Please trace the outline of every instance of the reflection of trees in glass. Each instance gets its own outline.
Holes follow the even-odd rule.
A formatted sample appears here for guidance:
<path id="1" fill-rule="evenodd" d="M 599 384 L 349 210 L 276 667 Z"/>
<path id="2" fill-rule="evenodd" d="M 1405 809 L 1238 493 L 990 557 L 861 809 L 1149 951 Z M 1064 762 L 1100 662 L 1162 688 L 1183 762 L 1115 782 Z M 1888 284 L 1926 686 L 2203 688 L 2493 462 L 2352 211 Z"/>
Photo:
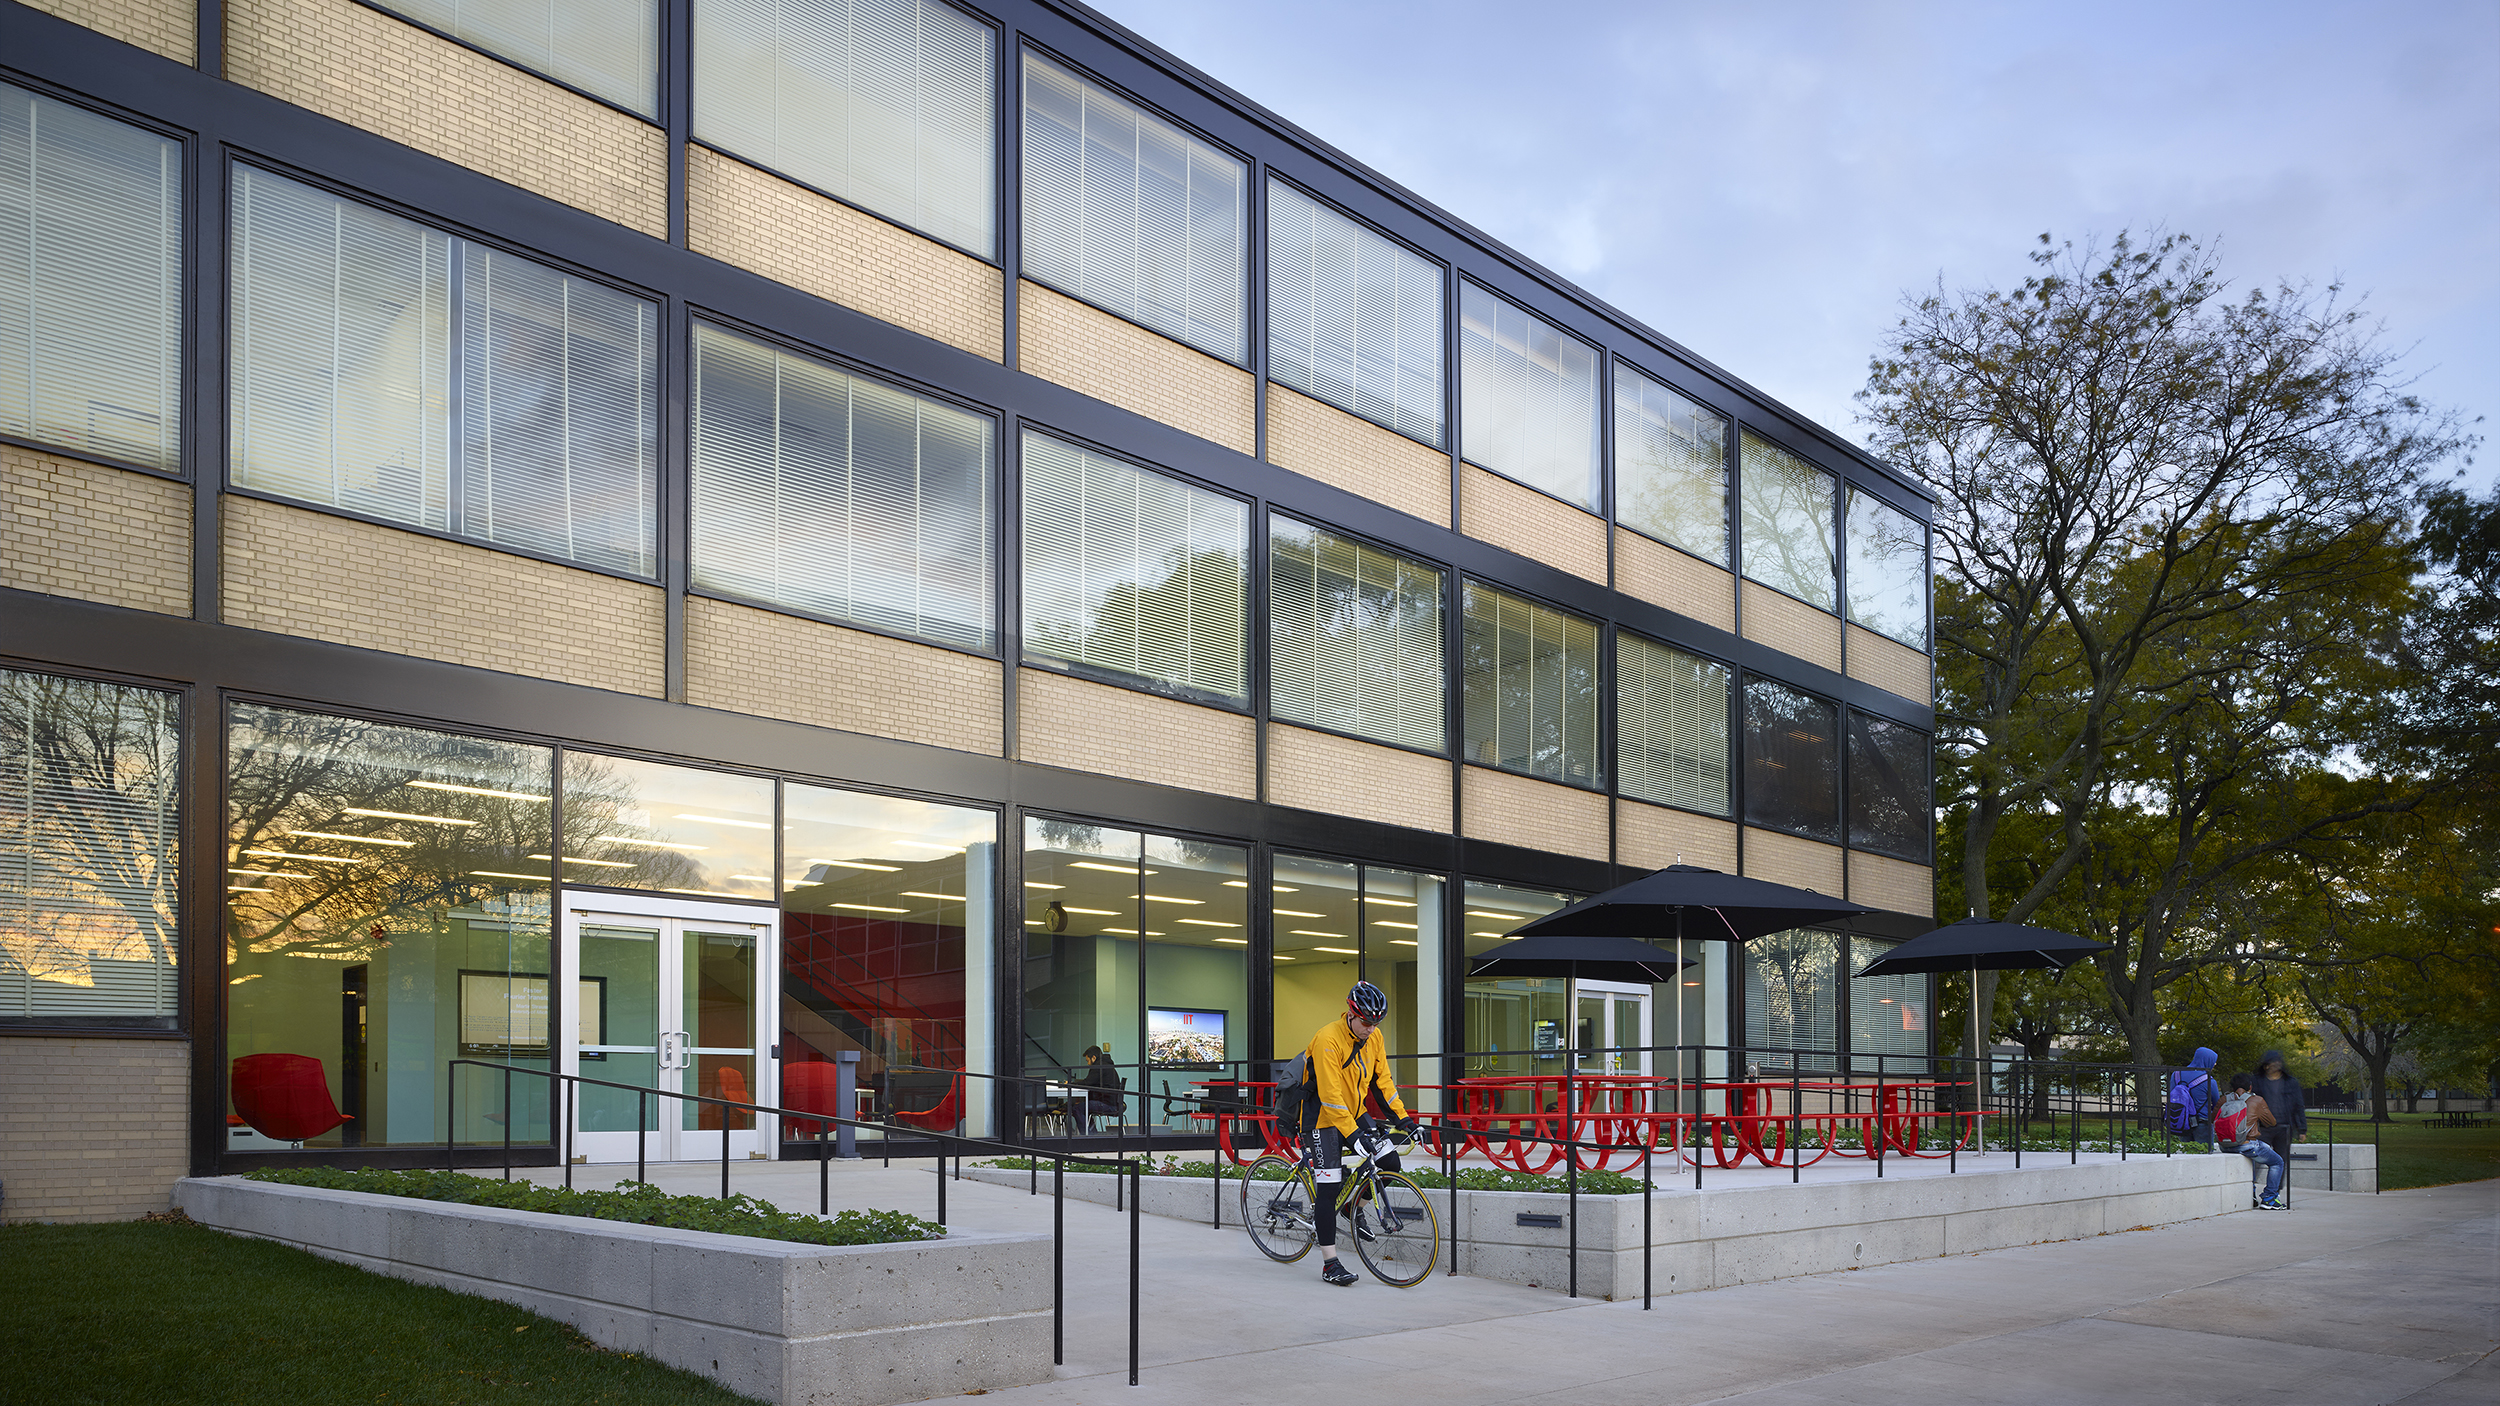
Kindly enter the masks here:
<path id="1" fill-rule="evenodd" d="M 1836 997 L 1839 938 L 1832 933 L 1809 930 L 1794 930 L 1755 940 L 1744 947 L 1749 977 L 1747 996 L 1747 1043 L 1771 1049 L 1831 1050 L 1836 1032 Z"/>
<path id="2" fill-rule="evenodd" d="M 1445 749 L 1440 572 L 1290 520 L 1271 519 L 1271 705 L 1279 717 L 1439 752 Z"/>
<path id="3" fill-rule="evenodd" d="M 1627 525 L 1723 566 L 1727 559 L 1726 448 L 1727 420 L 1625 366 L 1617 368 L 1615 387 L 1615 456 L 1618 517 Z"/>
<path id="4" fill-rule="evenodd" d="M 1849 844 L 1922 863 L 1928 859 L 1934 820 L 1930 796 L 1927 736 L 1902 725 L 1852 711 L 1849 717 Z"/>
<path id="5" fill-rule="evenodd" d="M 1833 533 L 1834 479 L 1802 459 L 1748 432 L 1741 436 L 1742 559 L 1744 576 L 1826 609 L 1835 606 L 1836 582 Z"/>
<path id="6" fill-rule="evenodd" d="M 1840 838 L 1836 706 L 1766 680 L 1754 679 L 1745 688 L 1745 809 L 1747 822 L 1837 843 Z"/>
<path id="7" fill-rule="evenodd" d="M 1927 644 L 1927 535 L 1923 524 L 1869 494 L 1853 488 L 1849 491 L 1846 517 L 1849 589 L 1848 616 L 1855 623 L 1922 650 Z"/>
<path id="8" fill-rule="evenodd" d="M 685 852 L 639 841 L 662 838 L 635 783 L 612 760 L 588 753 L 567 751 L 564 774 L 564 848 L 568 883 L 661 890 L 716 889 L 700 860 Z"/>
<path id="9" fill-rule="evenodd" d="M 1597 659 L 1595 624 L 1467 582 L 1462 640 L 1463 717 L 1467 760 L 1584 785 L 1596 785 Z"/>
<path id="10" fill-rule="evenodd" d="M 34 980 L 86 989 L 80 1015 L 171 1017 L 177 930 L 177 707 L 172 695 L 48 675 L 0 671 L 0 954 L 17 972 L 0 972 L 0 993 L 23 981 L 22 1002 L 0 1003 L 0 1016 L 38 1015 Z M 94 962 L 148 963 L 164 969 L 152 992 L 98 993 Z"/>

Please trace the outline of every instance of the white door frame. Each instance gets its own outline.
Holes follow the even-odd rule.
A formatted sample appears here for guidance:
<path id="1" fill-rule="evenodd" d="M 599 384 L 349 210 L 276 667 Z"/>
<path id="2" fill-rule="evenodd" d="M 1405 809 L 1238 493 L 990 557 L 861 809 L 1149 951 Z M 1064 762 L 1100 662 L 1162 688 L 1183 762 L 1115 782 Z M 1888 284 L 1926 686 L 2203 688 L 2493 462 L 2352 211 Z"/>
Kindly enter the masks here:
<path id="1" fill-rule="evenodd" d="M 1584 995 L 1604 998 L 1604 1013 L 1599 1042 L 1600 1047 L 1644 1046 L 1626 1067 L 1592 1072 L 1648 1075 L 1654 1058 L 1645 1047 L 1655 1043 L 1651 1035 L 1655 1025 L 1655 1001 L 1653 988 L 1646 984 L 1574 979 L 1571 995 L 1573 1018 L 1576 1026 L 1579 999 Z M 1629 1033 L 1615 1030 L 1616 1002 L 1622 998 L 1635 998 L 1639 1001 L 1643 1029 Z"/>
<path id="2" fill-rule="evenodd" d="M 581 1075 L 580 932 L 585 921 L 616 918 L 659 925 L 663 947 L 680 940 L 687 930 L 741 929 L 757 936 L 752 1096 L 758 1106 L 778 1105 L 780 915 L 777 908 L 712 902 L 661 894 L 568 892 L 560 919 L 560 969 L 569 974 L 559 993 L 557 1068 L 566 1075 Z M 777 1118 L 756 1114 L 752 1130 L 684 1129 L 681 1100 L 653 1097 L 655 1127 L 644 1134 L 643 1153 L 653 1162 L 719 1160 L 725 1135 L 733 1160 L 757 1153 L 769 1158 L 779 1151 Z M 660 1011 L 660 1080 L 688 1067 L 693 1055 L 750 1053 L 690 1046 L 688 1033 L 670 1028 L 684 1007 L 676 989 L 682 963 L 672 954 L 656 954 Z M 636 1157 L 637 1136 L 631 1131 L 582 1132 L 578 1126 L 583 1101 L 578 1091 L 573 1103 L 572 1156 L 587 1163 L 632 1162 Z M 595 1066 L 588 1077 L 603 1077 Z"/>

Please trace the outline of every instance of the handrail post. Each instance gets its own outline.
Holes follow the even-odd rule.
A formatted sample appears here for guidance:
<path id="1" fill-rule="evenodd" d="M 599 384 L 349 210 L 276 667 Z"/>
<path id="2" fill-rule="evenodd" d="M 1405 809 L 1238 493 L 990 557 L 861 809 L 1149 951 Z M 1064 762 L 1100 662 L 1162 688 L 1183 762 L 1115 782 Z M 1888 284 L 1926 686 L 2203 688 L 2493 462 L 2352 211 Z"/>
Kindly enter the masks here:
<path id="1" fill-rule="evenodd" d="M 941 1142 L 934 1169 L 937 1176 L 937 1221 L 943 1227 L 947 1222 L 947 1190 L 946 1145 Z"/>
<path id="2" fill-rule="evenodd" d="M 1801 1183 L 1802 1124 L 1801 1119 L 1801 1084 L 1799 1075 L 1792 1069 L 1792 1108 L 1790 1146 L 1792 1165 L 1792 1185 Z"/>
<path id="3" fill-rule="evenodd" d="M 1879 1053 L 1874 1114 L 1872 1124 L 1874 1147 L 1873 1153 L 1877 1178 L 1885 1176 L 1883 1151 L 1887 1136 L 1884 1126 L 1885 1116 L 1885 1077 L 1882 1065 L 1882 1057 Z"/>
<path id="4" fill-rule="evenodd" d="M 456 1060 L 452 1066 L 447 1066 L 445 1094 L 446 1110 L 446 1171 L 456 1170 L 456 1148 L 457 1142 L 456 1103 L 457 1081 Z"/>
<path id="5" fill-rule="evenodd" d="M 1565 1138 L 1564 1142 L 1570 1217 L 1568 1232 L 1568 1282 L 1567 1297 L 1577 1298 L 1577 1224 L 1578 1210 L 1577 1159 L 1578 1147 L 1575 1139 Z"/>
<path id="6" fill-rule="evenodd" d="M 572 1188 L 573 1170 L 572 1150 L 577 1136 L 575 1115 L 578 1084 L 571 1076 L 558 1076 L 564 1080 L 565 1104 L 565 1118 L 562 1143 L 564 1185 L 567 1190 Z"/>
<path id="7" fill-rule="evenodd" d="M 503 1145 L 504 1159 L 502 1179 L 507 1182 L 511 1180 L 512 1162 L 512 1125 L 514 1113 L 511 1094 L 511 1068 L 506 1066 L 503 1077 L 503 1102 L 505 1111 L 503 1117 Z"/>
<path id="8" fill-rule="evenodd" d="M 720 1197 L 725 1203 L 729 1198 L 729 1165 L 731 1109 L 725 1102 L 720 1108 L 719 1119 L 721 1135 L 721 1188 Z"/>
<path id="9" fill-rule="evenodd" d="M 1064 1177 L 1066 1164 L 1064 1158 L 1054 1159 L 1053 1253 L 1052 1272 L 1053 1298 L 1053 1344 L 1055 1365 L 1064 1365 Z"/>
<path id="10" fill-rule="evenodd" d="M 1644 1311 L 1650 1311 L 1653 1285 L 1652 1250 L 1653 1236 L 1655 1125 L 1650 1145 L 1644 1154 L 1644 1184 L 1643 1303 Z M 1456 1205 L 1454 1194 L 1452 1200 L 1454 1222 Z"/>
<path id="11" fill-rule="evenodd" d="M 650 1121 L 647 1102 L 647 1091 L 637 1088 L 637 1183 L 647 1184 L 647 1125 Z"/>
<path id="12" fill-rule="evenodd" d="M 1140 1205 L 1142 1201 L 1142 1164 L 1132 1164 L 1131 1177 L 1136 1184 L 1132 1187 L 1129 1202 L 1130 1232 L 1129 1341 L 1129 1366 L 1128 1383 L 1133 1387 L 1139 1384 L 1139 1330 L 1141 1291 L 1141 1234 Z"/>
<path id="13" fill-rule="evenodd" d="M 817 1140 L 819 1151 L 820 1183 L 820 1217 L 829 1216 L 829 1151 L 826 1134 L 831 1129 L 821 1125 Z"/>

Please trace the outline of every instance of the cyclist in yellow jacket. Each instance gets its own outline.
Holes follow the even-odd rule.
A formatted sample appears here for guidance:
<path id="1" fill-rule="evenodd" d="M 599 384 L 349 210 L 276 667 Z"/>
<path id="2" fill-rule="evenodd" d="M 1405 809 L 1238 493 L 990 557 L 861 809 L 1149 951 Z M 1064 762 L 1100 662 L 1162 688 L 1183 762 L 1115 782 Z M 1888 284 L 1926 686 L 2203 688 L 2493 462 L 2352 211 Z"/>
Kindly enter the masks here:
<path id="1" fill-rule="evenodd" d="M 1342 1265 L 1336 1252 L 1337 1202 L 1342 1183 L 1344 1150 L 1358 1132 L 1371 1130 L 1373 1121 L 1366 1112 L 1367 1100 L 1376 1091 L 1403 1131 L 1413 1133 L 1416 1123 L 1401 1101 L 1388 1065 L 1385 1040 L 1378 1029 L 1387 1008 L 1386 994 L 1369 981 L 1359 981 L 1350 989 L 1345 1017 L 1328 1023 L 1316 1032 L 1305 1047 L 1312 1106 L 1307 1143 L 1317 1198 L 1317 1239 L 1323 1253 L 1322 1279 L 1340 1287 L 1357 1283 L 1357 1276 Z M 1355 1215 L 1356 1234 L 1368 1237 L 1371 1233 L 1359 1207 Z M 1397 1171 L 1400 1162 L 1394 1152 L 1381 1156 L 1381 1167 Z"/>

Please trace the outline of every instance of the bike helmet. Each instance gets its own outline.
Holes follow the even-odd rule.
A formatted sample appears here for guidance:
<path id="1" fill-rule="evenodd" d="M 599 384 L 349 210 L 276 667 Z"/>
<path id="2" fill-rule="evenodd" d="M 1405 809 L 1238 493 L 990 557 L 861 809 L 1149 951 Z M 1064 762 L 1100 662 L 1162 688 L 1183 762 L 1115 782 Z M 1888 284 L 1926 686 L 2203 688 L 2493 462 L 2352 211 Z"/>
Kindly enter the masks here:
<path id="1" fill-rule="evenodd" d="M 1387 996 L 1375 985 L 1367 981 L 1357 981 L 1349 991 L 1347 1001 L 1348 1016 L 1357 1016 L 1376 1021 L 1385 1015 L 1388 1007 Z"/>

